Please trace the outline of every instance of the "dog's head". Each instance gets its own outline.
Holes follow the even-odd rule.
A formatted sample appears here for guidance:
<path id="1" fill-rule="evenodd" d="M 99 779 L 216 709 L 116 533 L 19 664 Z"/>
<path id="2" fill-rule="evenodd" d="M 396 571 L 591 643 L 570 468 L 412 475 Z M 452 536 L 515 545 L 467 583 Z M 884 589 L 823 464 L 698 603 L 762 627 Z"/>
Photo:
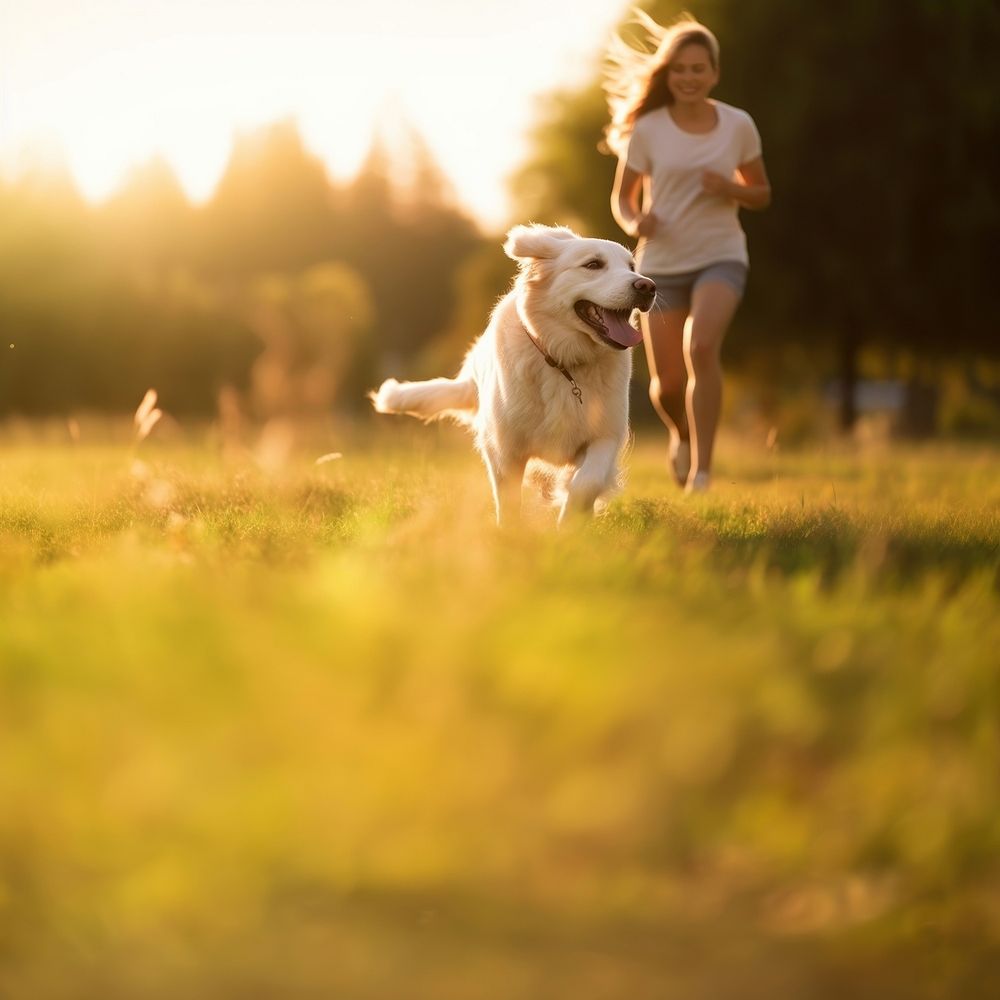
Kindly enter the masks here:
<path id="1" fill-rule="evenodd" d="M 566 228 L 532 225 L 514 227 L 507 235 L 504 251 L 519 263 L 519 312 L 534 332 L 556 356 L 579 356 L 582 344 L 625 350 L 641 342 L 642 337 L 634 322 L 635 311 L 649 311 L 655 298 L 655 283 L 636 272 L 632 255 L 624 246 L 607 240 L 583 238 Z M 569 338 L 575 334 L 579 343 L 574 344 Z M 588 339 L 580 341 L 580 333 Z"/>

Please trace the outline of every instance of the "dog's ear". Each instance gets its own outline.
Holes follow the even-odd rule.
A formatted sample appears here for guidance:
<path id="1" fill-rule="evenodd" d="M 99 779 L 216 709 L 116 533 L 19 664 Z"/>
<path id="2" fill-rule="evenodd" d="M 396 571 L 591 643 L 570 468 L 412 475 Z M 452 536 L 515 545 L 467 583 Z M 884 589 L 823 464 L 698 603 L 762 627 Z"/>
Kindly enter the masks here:
<path id="1" fill-rule="evenodd" d="M 551 227 L 538 224 L 514 226 L 508 233 L 503 249 L 508 256 L 517 261 L 524 261 L 546 259 L 556 256 L 568 240 L 577 238 L 577 234 L 565 227 Z"/>

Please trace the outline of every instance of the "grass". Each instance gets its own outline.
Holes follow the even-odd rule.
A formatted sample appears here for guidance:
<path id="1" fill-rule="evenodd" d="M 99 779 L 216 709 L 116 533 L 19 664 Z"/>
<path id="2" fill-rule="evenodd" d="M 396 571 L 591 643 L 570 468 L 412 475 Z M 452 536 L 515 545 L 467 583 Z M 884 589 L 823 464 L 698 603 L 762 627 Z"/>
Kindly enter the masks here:
<path id="1" fill-rule="evenodd" d="M 1000 478 L 995 450 L 943 446 L 858 452 L 844 448 L 785 454 L 724 442 L 716 491 L 686 499 L 667 485 L 653 434 L 644 434 L 630 458 L 630 486 L 600 521 L 564 534 L 535 523 L 501 534 L 491 527 L 485 476 L 459 434 L 398 425 L 391 437 L 345 437 L 343 459 L 316 466 L 305 448 L 278 471 L 219 456 L 207 443 L 145 441 L 136 457 L 125 443 L 72 447 L 29 435 L 0 441 L 0 996 L 12 998 L 325 997 L 431 1000 L 810 997 L 951 998 L 1000 990 L 1000 685 Z"/>

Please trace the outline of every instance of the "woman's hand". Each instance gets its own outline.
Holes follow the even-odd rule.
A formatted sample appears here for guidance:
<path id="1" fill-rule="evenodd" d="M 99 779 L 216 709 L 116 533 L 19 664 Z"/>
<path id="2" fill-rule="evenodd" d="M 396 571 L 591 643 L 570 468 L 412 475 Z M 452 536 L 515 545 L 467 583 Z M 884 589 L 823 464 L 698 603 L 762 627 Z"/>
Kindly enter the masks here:
<path id="1" fill-rule="evenodd" d="M 642 211 L 644 175 L 628 167 L 624 158 L 620 159 L 611 195 L 611 208 L 613 216 L 623 232 L 634 238 L 652 236 L 659 226 L 659 221 L 652 211 Z"/>
<path id="2" fill-rule="evenodd" d="M 702 174 L 702 188 L 705 193 L 730 198 L 734 197 L 734 185 L 732 181 L 727 178 L 723 175 L 713 171 L 705 170 Z"/>

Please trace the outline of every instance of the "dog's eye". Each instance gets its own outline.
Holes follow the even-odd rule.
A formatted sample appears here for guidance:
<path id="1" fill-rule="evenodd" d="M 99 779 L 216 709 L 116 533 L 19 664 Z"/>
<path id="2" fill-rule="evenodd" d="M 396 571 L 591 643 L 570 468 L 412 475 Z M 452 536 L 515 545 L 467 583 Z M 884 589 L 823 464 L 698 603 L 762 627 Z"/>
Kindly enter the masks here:
<path id="1" fill-rule="evenodd" d="M 601 269 L 605 266 L 603 261 L 599 259 L 593 259 L 582 265 L 587 269 L 594 270 Z"/>

